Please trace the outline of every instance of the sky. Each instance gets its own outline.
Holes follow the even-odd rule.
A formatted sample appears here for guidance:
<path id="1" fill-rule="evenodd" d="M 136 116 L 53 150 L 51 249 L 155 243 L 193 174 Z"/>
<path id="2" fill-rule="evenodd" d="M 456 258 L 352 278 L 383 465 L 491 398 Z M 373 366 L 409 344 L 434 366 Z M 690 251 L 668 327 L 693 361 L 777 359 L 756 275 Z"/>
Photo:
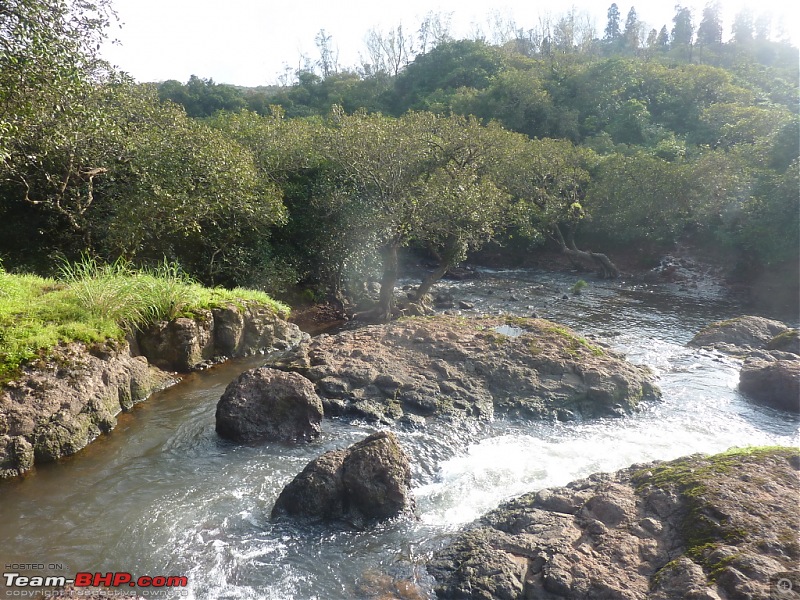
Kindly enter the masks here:
<path id="1" fill-rule="evenodd" d="M 184 82 L 192 75 L 234 85 L 257 86 L 278 83 L 281 72 L 296 71 L 304 55 L 315 61 L 319 55 L 314 39 L 323 28 L 331 37 L 341 67 L 356 67 L 365 53 L 364 35 L 371 29 L 387 30 L 401 23 L 406 31 L 416 31 L 422 19 L 430 12 L 451 15 L 451 35 L 456 38 L 471 37 L 480 28 L 490 39 L 493 19 L 498 15 L 524 29 L 535 27 L 542 15 L 556 18 L 573 8 L 590 16 L 600 37 L 605 27 L 607 10 L 613 0 L 549 0 L 539 3 L 534 0 L 513 0 L 506 2 L 486 3 L 469 0 L 401 0 L 389 3 L 361 0 L 303 0 L 299 1 L 231 0 L 112 0 L 120 22 L 109 30 L 109 37 L 116 42 L 105 44 L 101 52 L 106 59 L 141 82 L 154 82 L 174 79 Z M 617 1 L 623 25 L 631 5 L 635 7 L 638 16 L 649 28 L 671 27 L 677 3 L 692 9 L 695 26 L 699 25 L 705 1 L 639 0 L 633 3 Z M 787 4 L 786 0 L 751 0 L 754 17 L 766 11 L 773 15 L 773 33 L 787 38 L 796 46 L 800 39 L 800 3 Z M 723 38 L 729 37 L 734 16 L 746 6 L 746 0 L 723 0 Z"/>

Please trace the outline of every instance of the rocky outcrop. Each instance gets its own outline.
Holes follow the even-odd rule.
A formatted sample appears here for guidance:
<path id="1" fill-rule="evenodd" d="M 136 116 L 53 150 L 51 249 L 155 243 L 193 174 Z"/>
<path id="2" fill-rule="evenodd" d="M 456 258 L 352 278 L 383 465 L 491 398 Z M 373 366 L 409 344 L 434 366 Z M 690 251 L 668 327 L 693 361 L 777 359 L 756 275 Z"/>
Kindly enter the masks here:
<path id="1" fill-rule="evenodd" d="M 745 316 L 725 321 L 713 323 L 697 334 L 688 344 L 695 346 L 711 347 L 744 359 L 739 378 L 739 390 L 746 396 L 757 403 L 800 414 L 800 340 L 797 329 L 790 328 L 781 322 L 759 317 Z"/>
<path id="2" fill-rule="evenodd" d="M 795 570 L 800 554 L 796 533 L 800 520 L 795 505 L 800 486 L 800 453 L 797 449 L 773 448 L 735 451 L 711 457 L 694 456 L 666 463 L 632 467 L 613 474 L 595 475 L 560 488 L 543 490 L 514 499 L 481 519 L 431 559 L 428 570 L 436 579 L 438 598 L 484 599 L 563 598 L 577 599 L 608 598 L 623 600 L 690 598 L 713 600 L 728 598 L 769 598 L 770 588 L 784 572 Z"/>
<path id="3" fill-rule="evenodd" d="M 800 413 L 800 360 L 795 354 L 773 351 L 754 353 L 746 359 L 741 369 L 739 379 L 739 388 L 742 393 L 761 404 L 796 413 Z"/>
<path id="4" fill-rule="evenodd" d="M 28 471 L 36 463 L 50 461 L 75 453 L 103 433 L 114 428 L 118 413 L 145 399 L 153 392 L 178 380 L 159 369 L 186 372 L 212 360 L 249 354 L 265 349 L 284 349 L 308 337 L 295 326 L 282 320 L 266 306 L 250 304 L 241 309 L 235 306 L 199 312 L 197 319 L 181 318 L 158 324 L 124 342 L 111 341 L 90 346 L 74 343 L 56 348 L 45 358 L 38 359 L 25 366 L 21 377 L 0 386 L 0 478 L 16 476 Z"/>
<path id="5" fill-rule="evenodd" d="M 695 335 L 688 344 L 697 347 L 713 347 L 725 352 L 736 354 L 752 349 L 764 348 L 774 338 L 788 331 L 788 327 L 782 322 L 761 317 L 753 316 L 741 316 L 733 319 L 711 323 Z"/>
<path id="6" fill-rule="evenodd" d="M 490 418 L 495 411 L 528 417 L 569 419 L 628 414 L 642 400 L 659 396 L 649 369 L 628 363 L 621 354 L 592 343 L 564 327 L 545 320 L 505 317 L 465 318 L 441 316 L 429 318 L 411 318 L 332 335 L 321 335 L 286 353 L 273 355 L 267 363 L 271 366 L 300 373 L 312 381 L 325 406 L 326 415 L 344 415 L 389 423 L 396 420 L 417 422 L 422 417 L 449 415 Z"/>
<path id="7" fill-rule="evenodd" d="M 321 431 L 320 423 L 323 415 L 322 403 L 310 381 L 299 375 L 264 367 L 244 372 L 235 380 L 228 385 L 217 405 L 216 414 L 216 431 L 221 437 L 244 443 L 265 441 L 295 442 L 309 440 L 318 436 Z"/>
<path id="8" fill-rule="evenodd" d="M 411 472 L 408 458 L 393 433 L 382 431 L 371 435 L 346 449 L 328 452 L 308 464 L 300 474 L 284 488 L 277 500 L 272 512 L 273 517 L 287 516 L 313 520 L 345 520 L 356 526 L 361 527 L 370 522 L 386 519 L 413 510 L 414 502 L 410 492 Z"/>
<path id="9" fill-rule="evenodd" d="M 296 325 L 286 322 L 265 306 L 249 303 L 242 308 L 233 304 L 226 307 L 196 311 L 196 318 L 181 317 L 168 322 L 161 322 L 137 332 L 134 350 L 147 358 L 150 363 L 162 369 L 180 372 L 187 372 L 201 366 L 227 358 L 250 355 L 262 350 L 285 349 L 295 345 L 308 336 L 302 333 Z"/>
<path id="10" fill-rule="evenodd" d="M 145 399 L 154 391 L 168 384 L 170 376 L 150 366 L 144 358 L 131 356 L 127 342 L 110 342 L 89 347 L 76 343 L 57 348 L 50 358 L 39 360 L 26 366 L 22 377 L 3 386 L 0 392 L 0 477 L 15 476 L 29 470 L 35 462 L 50 461 L 75 453 L 104 432 L 110 431 L 116 425 L 116 417 L 121 411 L 131 409 L 134 404 Z"/>

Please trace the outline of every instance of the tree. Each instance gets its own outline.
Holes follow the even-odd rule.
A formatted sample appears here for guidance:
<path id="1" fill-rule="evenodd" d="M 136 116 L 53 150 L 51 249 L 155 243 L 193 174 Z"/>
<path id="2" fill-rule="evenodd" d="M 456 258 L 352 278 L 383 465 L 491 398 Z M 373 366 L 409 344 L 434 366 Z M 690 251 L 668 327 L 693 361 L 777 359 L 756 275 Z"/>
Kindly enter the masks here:
<path id="1" fill-rule="evenodd" d="M 732 28 L 733 40 L 738 45 L 746 46 L 753 42 L 754 25 L 752 13 L 749 9 L 745 9 L 736 14 Z"/>
<path id="2" fill-rule="evenodd" d="M 486 178 L 482 161 L 493 136 L 477 120 L 460 117 L 442 117 L 423 112 L 409 113 L 398 119 L 360 112 L 348 116 L 338 107 L 331 113 L 320 143 L 333 169 L 329 175 L 332 184 L 324 201 L 328 206 L 357 216 L 358 225 L 374 242 L 382 260 L 381 291 L 377 317 L 382 320 L 390 319 L 395 309 L 394 288 L 398 275 L 398 250 L 413 241 L 434 246 L 441 257 L 441 267 L 420 286 L 416 297 L 420 300 L 436 279 L 452 264 L 462 260 L 468 248 L 478 246 L 493 233 L 504 195 Z"/>
<path id="3" fill-rule="evenodd" d="M 326 33 L 325 29 L 320 29 L 315 38 L 315 43 L 318 49 L 320 56 L 317 64 L 319 67 L 323 78 L 326 78 L 333 74 L 337 73 L 339 69 L 338 62 L 338 50 L 334 49 L 332 45 L 332 36 Z"/>
<path id="4" fill-rule="evenodd" d="M 180 262 L 187 271 L 208 284 L 238 285 L 255 282 L 257 271 L 263 267 L 263 254 L 270 228 L 285 218 L 280 191 L 257 167 L 252 153 L 229 136 L 187 116 L 178 106 L 160 103 L 153 87 L 123 84 L 103 89 L 103 105 L 108 106 L 108 124 L 94 146 L 107 147 L 104 165 L 109 171 L 96 190 L 96 211 L 91 221 L 95 234 L 97 251 L 112 256 L 122 255 L 139 262 L 158 262 L 165 257 Z"/>
<path id="5" fill-rule="evenodd" d="M 613 43 L 621 38 L 620 19 L 620 14 L 619 9 L 616 3 L 612 3 L 607 12 L 607 24 L 605 30 L 604 40 Z"/>
<path id="6" fill-rule="evenodd" d="M 718 2 L 706 5 L 703 11 L 703 17 L 697 31 L 697 44 L 705 46 L 713 46 L 722 44 L 722 24 L 720 14 L 720 6 Z"/>
<path id="7" fill-rule="evenodd" d="M 188 116 L 198 118 L 211 116 L 219 111 L 236 111 L 244 109 L 248 104 L 242 91 L 230 85 L 216 83 L 211 79 L 204 79 L 192 74 L 189 80 L 185 85 L 173 80 L 168 80 L 158 85 L 159 98 L 163 101 L 169 100 L 184 107 Z"/>
<path id="8" fill-rule="evenodd" d="M 421 22 L 417 33 L 417 37 L 419 44 L 419 53 L 424 54 L 441 44 L 452 40 L 450 32 L 453 13 L 436 13 L 429 11 Z"/>
<path id="9" fill-rule="evenodd" d="M 665 24 L 659 31 L 655 46 L 657 50 L 666 51 L 669 47 L 669 35 Z"/>
<path id="10" fill-rule="evenodd" d="M 642 25 L 638 18 L 635 8 L 631 7 L 631 8 L 627 16 L 624 33 L 622 35 L 623 44 L 626 49 L 634 52 L 640 48 L 640 30 Z"/>
<path id="11" fill-rule="evenodd" d="M 396 77 L 403 68 L 409 64 L 414 53 L 413 39 L 405 33 L 401 23 L 385 32 L 374 28 L 367 33 L 365 41 L 369 62 L 362 61 L 365 72 L 369 75 L 384 73 Z"/>
<path id="12" fill-rule="evenodd" d="M 0 196 L 10 210 L 19 211 L 39 226 L 39 231 L 56 232 L 42 244 L 66 242 L 84 248 L 91 244 L 84 217 L 94 201 L 94 187 L 108 173 L 97 149 L 89 141 L 103 129 L 105 119 L 93 101 L 97 94 L 97 84 L 108 79 L 109 70 L 96 54 L 114 14 L 107 1 L 11 0 L 0 7 Z"/>
<path id="13" fill-rule="evenodd" d="M 692 43 L 694 31 L 694 27 L 692 21 L 691 9 L 676 5 L 676 13 L 673 19 L 674 25 L 671 34 L 671 40 L 673 47 L 690 47 Z"/>

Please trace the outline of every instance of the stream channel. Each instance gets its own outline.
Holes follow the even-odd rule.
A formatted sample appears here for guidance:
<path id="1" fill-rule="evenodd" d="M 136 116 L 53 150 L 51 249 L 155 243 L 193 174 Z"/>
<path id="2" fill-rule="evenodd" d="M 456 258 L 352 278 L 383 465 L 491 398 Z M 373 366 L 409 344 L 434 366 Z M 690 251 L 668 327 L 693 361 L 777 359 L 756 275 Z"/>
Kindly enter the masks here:
<path id="1" fill-rule="evenodd" d="M 657 374 L 664 398 L 629 417 L 582 422 L 510 422 L 432 423 L 423 430 L 397 432 L 411 459 L 418 519 L 389 522 L 364 532 L 340 526 L 302 526 L 270 521 L 269 514 L 280 491 L 308 462 L 324 452 L 352 444 L 376 429 L 372 424 L 325 420 L 321 437 L 311 444 L 292 447 L 282 445 L 240 446 L 218 439 L 213 427 L 216 404 L 227 384 L 243 370 L 261 365 L 263 357 L 234 361 L 191 376 L 120 416 L 117 428 L 68 460 L 39 467 L 22 479 L 0 482 L 0 563 L 40 563 L 54 566 L 49 573 L 71 577 L 77 572 L 131 572 L 133 576 L 182 575 L 189 579 L 187 589 L 149 590 L 149 597 L 213 599 L 320 599 L 390 597 L 423 598 L 433 595 L 423 562 L 461 527 L 512 496 L 546 487 L 560 486 L 594 472 L 613 471 L 637 463 L 750 445 L 798 445 L 799 417 L 750 403 L 737 392 L 738 363 L 716 352 L 686 348 L 685 343 L 707 323 L 745 313 L 714 284 L 691 289 L 670 285 L 649 286 L 591 280 L 580 296 L 568 294 L 579 276 L 523 270 L 484 271 L 479 279 L 438 284 L 476 307 L 462 314 L 539 314 L 626 353 L 631 362 L 649 365 Z M 787 321 L 787 314 L 760 314 Z"/>

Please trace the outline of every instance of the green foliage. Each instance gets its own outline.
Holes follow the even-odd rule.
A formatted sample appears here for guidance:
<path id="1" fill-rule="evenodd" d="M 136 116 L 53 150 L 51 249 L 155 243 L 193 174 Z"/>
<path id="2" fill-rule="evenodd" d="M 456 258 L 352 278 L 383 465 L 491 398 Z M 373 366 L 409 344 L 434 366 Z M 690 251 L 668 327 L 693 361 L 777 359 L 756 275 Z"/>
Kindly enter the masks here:
<path id="1" fill-rule="evenodd" d="M 114 14 L 108 0 L 10 0 L 0 11 L 0 254 L 16 266 L 49 273 L 55 257 L 122 257 L 138 265 L 161 265 L 164 255 L 202 283 L 284 290 L 301 281 L 339 293 L 352 281 L 372 275 L 406 244 L 428 249 L 451 265 L 498 233 L 538 243 L 551 236 L 571 242 L 574 234 L 617 244 L 670 243 L 690 234 L 725 246 L 750 268 L 785 263 L 797 258 L 798 49 L 768 39 L 744 16 L 737 17 L 733 42 L 721 43 L 717 5 L 706 6 L 693 46 L 694 24 L 689 10 L 677 6 L 670 41 L 667 26 L 653 30 L 642 48 L 636 11 L 632 8 L 622 29 L 619 7 L 612 4 L 603 41 L 578 32 L 574 12 L 554 22 L 551 39 L 531 31 L 502 46 L 444 36 L 407 65 L 346 71 L 326 62 L 324 77 L 302 70 L 295 85 L 247 90 L 192 76 L 185 84 L 170 80 L 157 86 L 138 85 L 98 60 L 97 49 Z"/>
<path id="2" fill-rule="evenodd" d="M 14 275 L 0 269 L 0 382 L 13 378 L 23 364 L 42 356 L 59 344 L 77 341 L 89 344 L 124 338 L 125 333 L 161 320 L 168 320 L 204 308 L 210 308 L 232 304 L 243 306 L 251 302 L 266 306 L 285 317 L 290 309 L 261 292 L 237 288 L 232 290 L 204 288 L 193 281 L 174 263 L 165 262 L 153 269 L 138 270 L 122 259 L 106 265 L 86 256 L 81 261 L 75 264 L 65 263 L 61 266 L 62 277 L 57 280 L 28 275 Z"/>
<path id="3" fill-rule="evenodd" d="M 158 84 L 158 96 L 163 101 L 171 101 L 184 107 L 187 115 L 194 118 L 209 117 L 220 111 L 238 111 L 247 107 L 247 102 L 244 92 L 240 89 L 230 85 L 217 84 L 211 79 L 203 79 L 193 75 L 185 85 L 173 80 L 169 80 Z"/>
<path id="4" fill-rule="evenodd" d="M 574 295 L 580 295 L 583 289 L 588 285 L 586 281 L 581 279 L 575 283 L 571 289 L 571 293 Z"/>

